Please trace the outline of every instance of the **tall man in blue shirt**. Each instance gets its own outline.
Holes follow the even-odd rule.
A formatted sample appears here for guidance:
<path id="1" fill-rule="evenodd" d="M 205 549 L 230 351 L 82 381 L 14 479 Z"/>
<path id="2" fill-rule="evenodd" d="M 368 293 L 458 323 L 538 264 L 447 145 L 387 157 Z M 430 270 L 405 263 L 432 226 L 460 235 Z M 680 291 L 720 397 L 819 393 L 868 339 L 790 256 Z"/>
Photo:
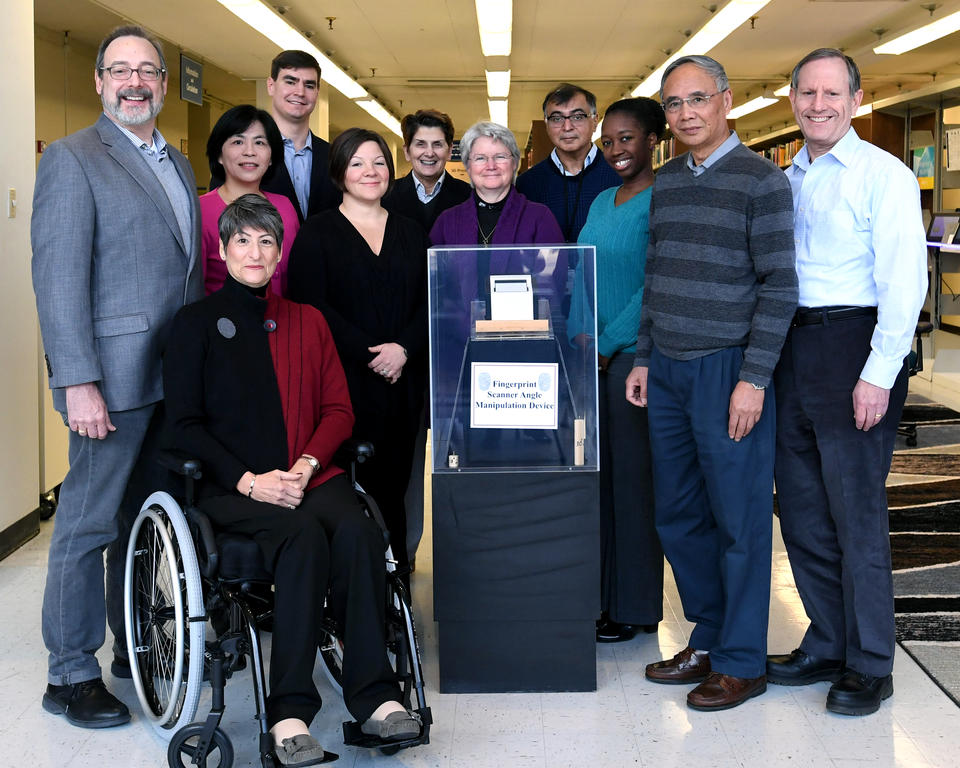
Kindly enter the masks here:
<path id="1" fill-rule="evenodd" d="M 315 57 L 305 51 L 287 50 L 277 55 L 271 63 L 271 73 L 267 81 L 267 90 L 272 99 L 272 114 L 281 132 L 284 146 L 284 161 L 270 179 L 261 186 L 263 190 L 283 194 L 289 198 L 297 211 L 300 221 L 317 212 L 339 205 L 341 195 L 330 179 L 328 168 L 329 144 L 313 134 L 309 127 L 309 119 L 316 106 L 320 79 L 320 67 Z"/>
<path id="2" fill-rule="evenodd" d="M 777 410 L 776 480 L 781 528 L 797 586 L 810 623 L 799 648 L 786 655 L 768 657 L 767 680 L 789 686 L 832 680 L 826 708 L 845 715 L 872 714 L 891 693 L 895 635 L 893 592 L 885 483 L 907 387 L 906 359 L 926 288 L 926 253 L 917 180 L 900 160 L 859 138 L 850 123 L 861 102 L 860 74 L 854 61 L 835 49 L 818 49 L 807 55 L 793 70 L 790 97 L 795 116 L 806 142 L 787 171 L 794 200 L 799 305 L 775 375 Z"/>

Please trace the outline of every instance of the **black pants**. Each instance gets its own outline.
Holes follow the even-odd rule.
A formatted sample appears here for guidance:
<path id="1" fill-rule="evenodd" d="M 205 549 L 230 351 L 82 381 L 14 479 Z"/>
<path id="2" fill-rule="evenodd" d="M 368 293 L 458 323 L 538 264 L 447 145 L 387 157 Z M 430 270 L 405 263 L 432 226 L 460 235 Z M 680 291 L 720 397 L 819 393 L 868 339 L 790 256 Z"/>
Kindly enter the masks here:
<path id="1" fill-rule="evenodd" d="M 612 360 L 606 373 L 600 373 L 598 383 L 600 464 L 601 564 L 602 570 L 601 607 L 616 622 L 643 625 L 657 624 L 663 617 L 663 554 L 655 525 L 652 466 L 646 408 L 639 408 L 629 403 L 624 396 L 626 378 L 632 368 L 633 353 L 618 353 Z"/>
<path id="2" fill-rule="evenodd" d="M 376 524 L 362 513 L 353 490 L 345 476 L 340 474 L 307 493 L 299 508 L 290 510 L 237 495 L 208 498 L 199 504 L 218 528 L 252 536 L 261 548 L 268 569 L 272 572 L 275 586 L 274 623 L 267 704 L 268 727 L 286 718 L 298 718 L 309 724 L 321 707 L 321 699 L 313 680 L 324 602 L 329 589 L 329 607 L 344 636 L 343 689 L 345 705 L 357 722 L 364 722 L 383 702 L 401 699 L 399 688 L 387 658 L 385 632 L 386 583 L 382 536 Z"/>
<path id="3" fill-rule="evenodd" d="M 364 490 L 374 498 L 380 510 L 389 533 L 393 556 L 397 561 L 399 571 L 406 573 L 409 561 L 406 544 L 407 534 L 407 523 L 405 496 L 410 481 L 414 450 L 417 436 L 415 431 L 396 424 L 392 431 L 382 431 L 375 435 L 372 429 L 365 432 L 355 428 L 354 433 L 357 437 L 373 435 L 375 456 L 356 467 L 357 480 Z"/>
<path id="4" fill-rule="evenodd" d="M 869 352 L 876 318 L 865 316 L 790 329 L 775 373 L 777 410 L 777 445 L 775 473 L 781 528 L 796 584 L 810 623 L 800 648 L 813 656 L 844 660 L 852 670 L 881 677 L 892 671 L 895 637 L 894 612 L 888 513 L 885 484 L 907 388 L 907 373 L 905 364 L 891 391 L 888 409 L 883 420 L 867 432 L 856 429 L 851 396 Z"/>

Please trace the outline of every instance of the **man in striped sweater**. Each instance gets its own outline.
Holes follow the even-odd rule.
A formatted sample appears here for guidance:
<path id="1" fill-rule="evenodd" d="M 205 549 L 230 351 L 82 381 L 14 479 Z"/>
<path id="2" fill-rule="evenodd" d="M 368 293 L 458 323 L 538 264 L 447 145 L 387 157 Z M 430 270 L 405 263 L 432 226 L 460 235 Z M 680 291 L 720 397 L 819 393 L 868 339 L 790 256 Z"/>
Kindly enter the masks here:
<path id="1" fill-rule="evenodd" d="M 744 146 L 725 121 L 733 101 L 723 66 L 707 56 L 687 56 L 674 61 L 664 75 L 660 93 L 670 130 L 690 150 L 664 166 L 656 176 L 651 206 L 646 279 L 634 367 L 626 382 L 628 401 L 649 409 L 657 529 L 666 555 L 674 571 L 685 615 L 695 626 L 685 649 L 673 658 L 647 665 L 646 678 L 659 683 L 700 683 L 686 696 L 689 707 L 705 711 L 731 708 L 765 691 L 766 639 L 769 600 L 775 419 L 773 396 L 766 392 L 797 302 L 791 190 L 782 171 Z"/>

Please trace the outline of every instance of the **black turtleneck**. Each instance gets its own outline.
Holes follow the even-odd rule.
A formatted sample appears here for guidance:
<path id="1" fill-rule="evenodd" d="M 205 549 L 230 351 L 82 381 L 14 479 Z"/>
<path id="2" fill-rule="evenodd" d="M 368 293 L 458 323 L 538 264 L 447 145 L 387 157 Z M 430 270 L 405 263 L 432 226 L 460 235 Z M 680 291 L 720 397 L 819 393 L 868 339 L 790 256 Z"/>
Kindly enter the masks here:
<path id="1" fill-rule="evenodd" d="M 233 492 L 240 477 L 249 469 L 257 474 L 288 466 L 288 451 L 285 421 L 268 339 L 271 318 L 266 318 L 266 288 L 248 288 L 228 275 L 222 288 L 201 301 L 183 308 L 176 316 L 164 355 L 164 382 L 167 422 L 167 443 L 198 457 L 205 466 L 205 479 L 200 495 L 207 496 Z"/>

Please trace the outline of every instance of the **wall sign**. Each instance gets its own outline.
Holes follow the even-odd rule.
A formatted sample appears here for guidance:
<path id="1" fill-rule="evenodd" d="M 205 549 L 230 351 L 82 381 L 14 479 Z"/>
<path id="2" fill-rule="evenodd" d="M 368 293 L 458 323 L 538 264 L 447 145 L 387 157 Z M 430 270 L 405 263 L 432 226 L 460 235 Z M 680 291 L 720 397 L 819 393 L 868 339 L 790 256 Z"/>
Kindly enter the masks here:
<path id="1" fill-rule="evenodd" d="M 498 363 L 472 362 L 471 367 L 471 428 L 546 429 L 558 429 L 558 363 Z"/>
<path id="2" fill-rule="evenodd" d="M 201 106 L 203 102 L 202 80 L 203 68 L 202 64 L 182 54 L 180 58 L 180 96 L 182 100 Z"/>

